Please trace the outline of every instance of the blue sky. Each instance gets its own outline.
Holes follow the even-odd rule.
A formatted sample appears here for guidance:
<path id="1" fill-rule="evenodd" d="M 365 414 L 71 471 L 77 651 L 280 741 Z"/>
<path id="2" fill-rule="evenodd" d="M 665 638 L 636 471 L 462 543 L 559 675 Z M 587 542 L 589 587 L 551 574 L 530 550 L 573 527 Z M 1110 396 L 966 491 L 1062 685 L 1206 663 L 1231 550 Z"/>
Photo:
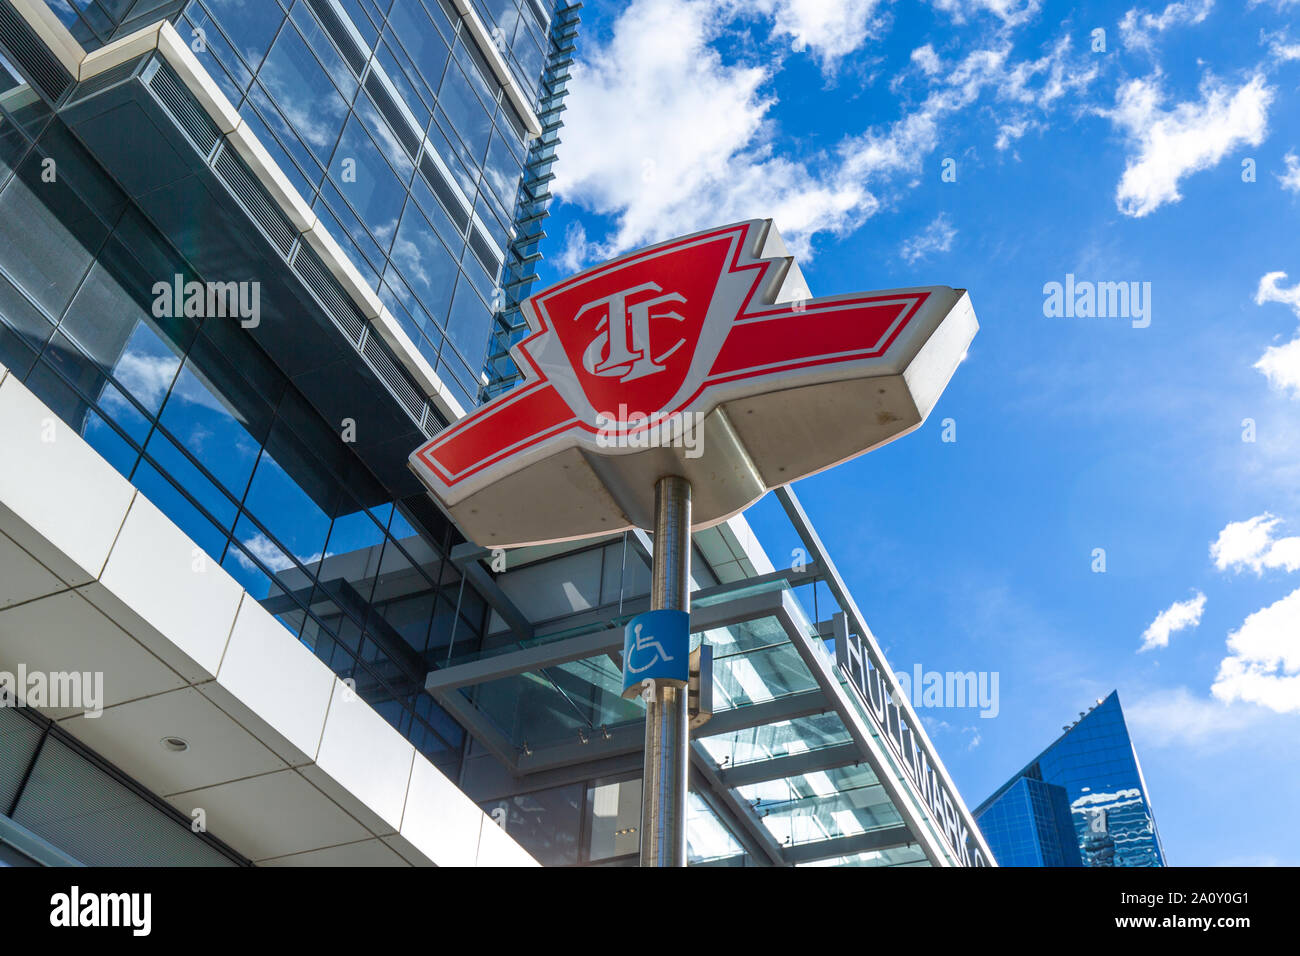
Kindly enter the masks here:
<path id="1" fill-rule="evenodd" d="M 938 283 L 969 289 L 983 328 L 930 420 L 910 437 L 797 486 L 895 668 L 999 672 L 1001 705 L 996 719 L 957 709 L 927 711 L 932 738 L 972 807 L 1097 699 L 1117 687 L 1136 743 L 1172 864 L 1300 863 L 1300 830 L 1289 824 L 1300 793 L 1300 274 L 1300 23 L 1300 0 L 1079 3 L 1027 0 L 635 0 L 631 4 L 587 0 L 560 156 L 543 280 L 658 239 L 742 218 L 771 216 L 796 251 L 815 295 Z M 1070 275 L 1089 281 L 1150 283 L 1150 325 L 1139 328 L 1128 318 L 1048 318 L 1043 287 Z M 769 497 L 750 513 L 760 533 L 779 524 Z M 943 442 L 943 420 L 953 419 L 957 441 Z"/>

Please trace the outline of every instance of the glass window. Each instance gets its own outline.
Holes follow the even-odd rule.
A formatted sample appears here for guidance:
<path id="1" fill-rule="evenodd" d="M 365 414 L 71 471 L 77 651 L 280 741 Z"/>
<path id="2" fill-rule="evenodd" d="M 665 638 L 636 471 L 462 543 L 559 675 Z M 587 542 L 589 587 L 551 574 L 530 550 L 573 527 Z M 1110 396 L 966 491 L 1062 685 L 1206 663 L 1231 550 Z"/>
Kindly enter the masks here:
<path id="1" fill-rule="evenodd" d="M 431 21 L 422 4 L 417 0 L 396 0 L 389 16 L 389 28 L 385 35 L 400 44 L 410 56 L 424 81 L 430 90 L 438 89 L 450 53 L 447 43 L 437 31 L 431 28 Z"/>
<path id="2" fill-rule="evenodd" d="M 259 78 L 293 128 L 322 163 L 327 162 L 333 151 L 339 132 L 347 113 L 347 105 L 296 29 L 286 28 L 280 34 L 259 73 Z"/>
<path id="3" fill-rule="evenodd" d="M 580 829 L 580 818 L 585 796 L 583 783 L 493 801 L 483 806 L 484 811 L 544 866 L 574 864 L 578 862 L 577 836 Z"/>
<path id="4" fill-rule="evenodd" d="M 386 538 L 384 532 L 367 512 L 350 501 L 345 507 L 353 510 L 339 516 L 334 520 L 327 548 L 319 570 L 319 578 L 322 583 L 331 585 L 330 593 L 336 595 L 344 584 L 355 592 L 360 601 L 367 602 L 371 600 L 375 571 L 382 555 Z"/>
<path id="5" fill-rule="evenodd" d="M 404 188 L 357 117 L 353 115 L 343 130 L 331 168 L 332 179 L 385 250 L 391 245 L 406 196 Z"/>
<path id="6" fill-rule="evenodd" d="M 183 346 L 174 345 L 171 337 L 164 338 L 159 328 L 118 275 L 109 275 L 102 261 L 97 263 L 68 310 L 60 329 L 68 334 L 148 412 L 156 413 L 161 406 L 180 366 Z M 196 320 L 182 317 L 171 321 L 172 332 L 183 336 L 183 344 L 187 344 L 197 326 Z M 104 322 L 105 315 L 116 316 L 115 322 Z"/>
<path id="7" fill-rule="evenodd" d="M 432 223 L 449 248 L 458 250 L 462 248 L 465 240 L 462 232 L 451 219 L 443 205 L 426 182 L 426 175 L 441 176 L 436 169 L 430 170 L 431 163 L 427 156 L 421 164 L 422 174 L 413 178 L 411 193 L 412 197 Z M 458 202 L 455 196 L 446 195 L 447 199 L 452 202 Z M 463 217 L 463 207 L 458 206 Z"/>
<path id="8" fill-rule="evenodd" d="M 0 245 L 6 249 L 5 269 L 51 315 L 61 314 L 108 233 L 107 229 L 59 178 L 58 183 L 38 185 L 43 157 L 33 152 L 0 194 Z"/>
<path id="9" fill-rule="evenodd" d="M 408 203 L 391 254 L 394 263 L 400 268 L 408 286 L 436 321 L 446 316 L 451 294 L 458 272 L 456 264 L 424 216 L 414 204 Z"/>
<path id="10" fill-rule="evenodd" d="M 37 353 L 15 332 L 4 321 L 0 321 L 0 364 L 6 367 L 21 378 L 30 371 L 37 357 Z M 5 317 L 0 311 L 0 320 Z"/>
<path id="11" fill-rule="evenodd" d="M 277 422 L 250 485 L 245 506 L 291 553 L 300 563 L 310 566 L 321 560 L 330 525 L 328 512 L 309 495 L 294 477 L 310 470 L 318 472 L 322 470 L 285 430 L 282 423 Z M 260 559 L 257 549 L 266 537 L 249 526 L 240 538 Z M 271 571 L 279 571 L 285 564 L 268 548 L 265 564 Z"/>
<path id="12" fill-rule="evenodd" d="M 639 853 L 642 800 L 642 779 L 637 779 L 591 787 L 588 792 L 587 815 L 587 836 L 588 858 L 591 862 L 613 857 Z"/>
<path id="13" fill-rule="evenodd" d="M 850 742 L 851 736 L 838 716 L 833 713 L 783 721 L 701 738 L 701 744 L 715 762 L 725 768 L 824 748 Z"/>
<path id="14" fill-rule="evenodd" d="M 522 170 L 511 147 L 500 131 L 496 130 L 493 134 L 484 169 L 485 178 L 496 194 L 497 198 L 507 206 L 513 205 L 518 189 Z"/>
<path id="15" fill-rule="evenodd" d="M 460 19 L 459 15 L 448 0 L 421 0 L 434 24 L 444 39 L 450 42 L 456 33 L 456 26 Z M 405 0 L 395 0 L 394 8 L 400 3 Z"/>
<path id="16" fill-rule="evenodd" d="M 494 111 L 501 88 L 491 69 L 483 58 L 475 41 L 467 39 L 466 34 L 462 33 L 455 42 L 454 55 L 478 96 L 490 114 Z"/>
<path id="17" fill-rule="evenodd" d="M 449 136 L 443 131 L 452 129 L 451 123 L 440 107 L 435 109 L 436 122 L 430 125 L 427 135 L 430 142 L 451 173 L 463 196 L 472 198 L 476 192 L 477 174 L 477 163 L 454 133 Z"/>
<path id="18" fill-rule="evenodd" d="M 453 128 L 468 151 L 471 165 L 478 166 L 485 153 L 493 126 L 490 115 L 472 89 L 462 70 L 454 64 L 448 67 L 438 94 L 438 103 L 452 122 Z"/>
<path id="19" fill-rule="evenodd" d="M 248 65 L 256 67 L 270 42 L 270 35 L 266 39 L 266 45 L 259 50 L 249 50 L 251 57 L 240 55 L 227 41 L 222 29 L 209 17 L 201 7 L 195 6 L 188 10 L 185 17 L 178 25 L 179 30 L 206 70 L 216 79 L 233 103 L 239 103 L 253 78 Z M 272 7 L 278 13 L 278 8 Z"/>
<path id="20" fill-rule="evenodd" d="M 291 17 L 308 44 L 315 53 L 319 61 L 345 99 L 351 101 L 357 92 L 357 79 L 335 49 L 328 36 L 308 9 L 304 3 L 299 2 L 293 7 Z"/>
<path id="21" fill-rule="evenodd" d="M 399 45 L 383 42 L 376 52 L 376 58 L 406 106 L 411 112 L 421 130 L 426 127 L 431 116 L 430 104 L 432 100 L 430 86 L 424 82 L 419 73 Z M 435 79 L 433 87 L 438 85 Z"/>
<path id="22" fill-rule="evenodd" d="M 418 152 L 420 131 L 396 105 L 376 78 L 367 82 L 367 89 L 377 89 L 386 105 L 385 113 L 381 113 L 367 93 L 360 94 L 355 104 L 356 114 L 365 126 L 377 146 L 403 184 L 409 183 L 414 170 L 414 155 Z M 401 130 L 396 132 L 393 124 L 400 124 Z"/>
<path id="23" fill-rule="evenodd" d="M 22 346 L 22 352 L 29 364 L 54 331 L 54 327 L 42 313 L 38 310 L 0 272 L 0 329 L 7 325 L 12 331 L 12 339 L 16 346 Z M 21 368 L 17 362 L 3 361 L 3 365 L 17 372 Z"/>
<path id="24" fill-rule="evenodd" d="M 30 142 L 20 131 L 17 125 L 10 121 L 5 113 L 0 113 L 0 187 L 2 187 L 30 148 Z M 30 88 L 16 80 L 17 74 L 10 72 L 10 68 L 0 55 L 0 94 L 6 94 L 15 88 L 22 87 L 18 95 L 35 96 L 28 92 Z"/>
<path id="25" fill-rule="evenodd" d="M 273 409 L 226 360 L 206 338 L 200 337 L 181 370 L 160 417 L 161 424 L 237 499 L 242 498 L 273 420 Z"/>
<path id="26" fill-rule="evenodd" d="M 687 822 L 688 864 L 693 865 L 743 856 L 745 850 L 698 793 L 691 791 L 688 795 Z"/>
<path id="27" fill-rule="evenodd" d="M 753 806 L 766 828 L 783 845 L 812 843 L 895 825 L 901 822 L 901 817 L 871 770 L 865 766 L 839 768 L 739 787 L 736 792 Z"/>
<path id="28" fill-rule="evenodd" d="M 140 453 L 122 434 L 120 430 L 101 417 L 85 398 L 71 387 L 43 361 L 35 365 L 26 381 L 27 386 L 63 421 L 72 427 L 124 476 L 129 476 Z"/>
<path id="29" fill-rule="evenodd" d="M 241 116 L 279 167 L 301 195 L 309 200 L 314 195 L 324 173 L 321 166 L 271 104 L 269 98 L 259 86 L 255 86 L 250 95 L 250 101 L 241 110 Z M 263 118 L 263 113 L 271 118 L 278 131 L 274 133 Z M 258 103 L 256 110 L 251 103 Z"/>
<path id="30" fill-rule="evenodd" d="M 514 50 L 517 59 L 528 86 L 535 89 L 545 66 L 545 55 L 541 46 L 534 37 L 524 31 L 520 31 Z"/>
<path id="31" fill-rule="evenodd" d="M 229 529 L 234 523 L 238 508 L 237 504 L 226 495 L 162 432 L 155 430 L 144 450 L 153 463 L 174 482 L 178 484 L 211 517 L 224 529 Z"/>
<path id="32" fill-rule="evenodd" d="M 385 261 L 384 252 L 361 221 L 344 201 L 331 180 L 327 180 L 313 208 L 324 225 L 372 288 L 378 284 L 377 266 Z"/>
<path id="33" fill-rule="evenodd" d="M 284 19 L 284 11 L 274 2 L 249 3 L 245 0 L 203 0 L 203 4 L 230 38 L 235 48 L 248 65 L 255 70 L 261 62 Z"/>
<path id="34" fill-rule="evenodd" d="M 367 44 L 372 46 L 377 36 L 377 30 L 370 17 L 357 0 L 340 0 L 340 4 L 347 15 L 360 34 L 364 37 Z"/>
<path id="35" fill-rule="evenodd" d="M 443 377 L 444 384 L 463 408 L 471 408 L 478 404 L 479 387 L 477 383 L 470 385 L 463 384 L 456 376 L 464 377 L 466 373 L 462 362 L 452 353 L 451 357 L 438 366 L 438 371 Z"/>
<path id="36" fill-rule="evenodd" d="M 469 284 L 462 281 L 457 289 L 447 324 L 447 334 L 459 351 L 474 367 L 481 364 L 484 357 L 487 339 L 491 325 L 491 311 Z"/>
<path id="37" fill-rule="evenodd" d="M 105 377 L 98 367 L 61 334 L 56 333 L 42 356 L 42 363 L 56 370 L 79 393 L 78 401 L 84 409 L 88 403 L 94 403 L 138 445 L 143 445 L 152 425 L 133 402 Z M 60 417 L 71 423 L 80 420 L 60 413 Z"/>
<path id="38" fill-rule="evenodd" d="M 490 273 L 480 258 L 480 254 L 487 257 L 492 255 L 491 251 L 485 248 L 481 236 L 476 236 L 462 254 L 461 262 L 464 276 L 477 291 L 481 304 L 492 301 L 502 301 L 497 292 L 497 276 L 501 270 L 498 265 L 495 275 Z M 481 355 L 489 326 L 483 326 L 481 336 L 477 342 L 466 342 L 467 355 Z M 473 304 L 466 300 L 462 307 L 468 308 Z M 483 305 L 490 317 L 491 309 Z"/>
<path id="39" fill-rule="evenodd" d="M 423 655 L 427 648 L 435 596 L 424 583 L 423 590 L 406 596 L 389 598 L 380 596 L 380 589 L 388 590 L 401 585 L 394 575 L 386 582 L 377 582 L 375 609 L 367 625 L 367 630 L 381 641 L 391 644 L 394 639 L 401 639 L 415 654 Z M 420 662 L 415 671 L 427 671 L 432 662 Z"/>

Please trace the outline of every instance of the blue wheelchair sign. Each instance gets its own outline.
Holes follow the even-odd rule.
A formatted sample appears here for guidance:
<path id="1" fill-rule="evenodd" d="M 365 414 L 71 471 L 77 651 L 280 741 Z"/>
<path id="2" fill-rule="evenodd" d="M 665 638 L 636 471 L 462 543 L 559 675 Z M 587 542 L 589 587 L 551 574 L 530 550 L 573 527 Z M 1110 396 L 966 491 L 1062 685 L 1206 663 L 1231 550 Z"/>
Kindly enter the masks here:
<path id="1" fill-rule="evenodd" d="M 660 682 L 672 682 L 684 685 L 689 681 L 690 636 L 689 613 L 675 610 L 655 610 L 633 617 L 625 627 L 623 658 L 623 697 L 636 696 L 643 681 L 650 679 Z"/>

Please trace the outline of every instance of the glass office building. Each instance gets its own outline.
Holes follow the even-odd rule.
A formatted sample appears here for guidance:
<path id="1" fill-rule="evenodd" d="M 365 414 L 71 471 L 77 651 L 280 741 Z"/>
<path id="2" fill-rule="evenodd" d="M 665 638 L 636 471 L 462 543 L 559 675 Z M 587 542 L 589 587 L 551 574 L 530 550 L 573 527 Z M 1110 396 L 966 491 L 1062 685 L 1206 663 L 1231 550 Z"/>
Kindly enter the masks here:
<path id="1" fill-rule="evenodd" d="M 413 448 L 518 378 L 508 351 L 524 331 L 517 304 L 532 290 L 581 6 L 560 0 L 0 0 L 0 431 L 10 438 L 0 480 L 0 670 L 90 666 L 105 655 L 107 709 L 97 722 L 66 708 L 0 708 L 0 857 L 38 863 L 456 863 L 628 864 L 636 858 L 643 728 L 639 705 L 618 695 L 622 622 L 648 606 L 649 537 L 633 532 L 575 546 L 519 549 L 502 568 L 452 526 L 405 466 Z M 689 839 L 692 863 L 720 865 L 976 865 L 991 855 L 792 491 L 778 500 L 811 564 L 775 568 L 742 517 L 696 535 L 694 627 L 716 654 L 715 714 L 693 743 Z M 873 660 L 874 693 L 860 694 L 832 656 L 835 614 Z M 272 825 L 277 803 L 321 806 L 295 833 Z M 198 639 L 211 602 L 215 650 Z M 132 596 L 129 577 L 148 567 L 148 587 Z M 66 511 L 86 516 L 67 529 L 49 516 Z M 186 765 L 162 751 L 196 754 Z"/>
<path id="2" fill-rule="evenodd" d="M 975 817 L 1000 864 L 1014 866 L 1164 866 L 1165 858 L 1143 774 L 1115 691 L 1084 713 L 1063 735 L 975 810 Z"/>
<path id="3" fill-rule="evenodd" d="M 1069 802 L 1063 787 L 1027 775 L 1017 778 L 1000 796 L 985 806 L 977 820 L 1001 866 L 1044 867 L 1081 866 L 1082 862 L 1076 840 Z"/>

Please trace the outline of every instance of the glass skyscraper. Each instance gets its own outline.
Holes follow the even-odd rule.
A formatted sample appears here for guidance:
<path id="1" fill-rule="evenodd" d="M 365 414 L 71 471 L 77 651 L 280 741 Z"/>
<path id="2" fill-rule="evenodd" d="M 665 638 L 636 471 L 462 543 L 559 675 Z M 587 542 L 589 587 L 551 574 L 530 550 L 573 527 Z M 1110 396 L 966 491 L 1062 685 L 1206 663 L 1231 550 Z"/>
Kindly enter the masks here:
<path id="1" fill-rule="evenodd" d="M 1014 866 L 1164 866 L 1165 860 L 1145 781 L 1126 725 L 1116 690 L 1080 717 L 1065 733 L 975 810 L 976 819 L 1000 864 Z"/>
<path id="2" fill-rule="evenodd" d="M 636 861 L 643 712 L 619 693 L 622 623 L 649 605 L 649 546 L 644 532 L 511 552 L 505 566 L 457 532 L 405 465 L 411 451 L 519 378 L 508 350 L 526 330 L 518 307 L 535 282 L 581 5 L 550 0 L 0 0 L 0 557 L 0 669 L 103 671 L 107 709 L 93 721 L 69 708 L 0 708 L 0 860 L 106 863 L 483 865 L 496 861 L 621 865 Z M 741 516 L 695 534 L 693 627 L 715 647 L 715 713 L 693 742 L 689 842 L 694 865 L 958 865 L 988 862 L 987 847 L 795 497 L 778 496 L 812 565 L 775 568 Z M 873 663 L 871 701 L 856 693 L 825 647 L 837 605 Z"/>

